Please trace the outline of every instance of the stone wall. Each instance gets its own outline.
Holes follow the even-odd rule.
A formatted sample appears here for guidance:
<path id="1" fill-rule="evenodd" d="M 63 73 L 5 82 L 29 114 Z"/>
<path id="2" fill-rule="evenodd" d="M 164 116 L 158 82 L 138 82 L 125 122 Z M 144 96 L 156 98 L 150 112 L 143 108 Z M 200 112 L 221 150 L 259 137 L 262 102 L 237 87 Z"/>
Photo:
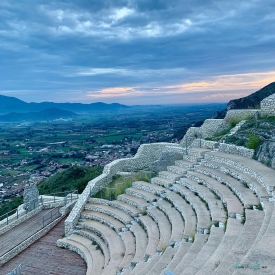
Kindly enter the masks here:
<path id="1" fill-rule="evenodd" d="M 206 119 L 204 123 L 199 127 L 190 127 L 183 138 L 180 143 L 182 146 L 186 146 L 186 142 L 188 147 L 189 147 L 196 138 L 201 138 L 212 137 L 217 133 L 221 131 L 229 128 L 229 125 L 225 120 L 221 119 Z"/>
<path id="2" fill-rule="evenodd" d="M 260 111 L 259 109 L 238 109 L 234 110 L 231 110 L 227 111 L 226 117 L 223 119 L 229 123 L 234 121 L 235 120 L 241 121 L 242 120 L 246 120 L 250 118 L 256 114 L 256 113 Z"/>
<path id="3" fill-rule="evenodd" d="M 261 114 L 266 115 L 270 115 L 275 116 L 275 94 L 273 94 L 266 98 L 261 101 Z"/>
<path id="4" fill-rule="evenodd" d="M 155 161 L 160 158 L 163 153 L 168 152 L 183 153 L 184 149 L 181 145 L 177 144 L 169 143 L 153 143 L 151 144 L 144 144 L 140 146 L 138 151 L 133 158 L 118 159 L 105 166 L 102 174 L 88 183 L 86 187 L 80 196 L 75 206 L 68 217 L 65 222 L 65 232 L 66 236 L 72 234 L 80 216 L 81 212 L 90 196 L 95 194 L 103 187 L 107 186 L 111 182 L 112 178 L 116 174 L 121 171 L 126 171 L 142 169 L 148 166 Z"/>
<path id="5" fill-rule="evenodd" d="M 200 148 L 210 149 L 212 150 L 218 148 L 219 144 L 219 142 L 211 141 L 200 139 L 195 139 L 190 146 L 190 148 L 198 148 L 202 147 Z"/>
<path id="6" fill-rule="evenodd" d="M 241 155 L 242 156 L 248 158 L 253 158 L 254 152 L 254 150 L 253 149 L 249 149 L 242 146 L 238 146 L 230 144 L 222 143 L 220 143 L 219 146 L 218 150 L 222 152 L 233 154 Z"/>

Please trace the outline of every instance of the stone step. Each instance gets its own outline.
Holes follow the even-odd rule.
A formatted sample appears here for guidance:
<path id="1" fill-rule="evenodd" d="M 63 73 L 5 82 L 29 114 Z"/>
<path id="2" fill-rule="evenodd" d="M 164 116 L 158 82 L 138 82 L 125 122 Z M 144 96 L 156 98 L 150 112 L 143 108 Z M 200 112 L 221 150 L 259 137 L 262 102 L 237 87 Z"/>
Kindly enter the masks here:
<path id="1" fill-rule="evenodd" d="M 264 217 L 264 212 L 262 211 L 245 209 L 246 216 L 246 220 L 242 231 L 234 245 L 231 249 L 227 255 L 219 265 L 213 274 L 218 275 L 216 274 L 221 274 L 222 270 L 226 270 L 232 274 L 235 270 L 234 265 L 242 262 L 242 260 L 245 256 L 249 250 L 253 243 L 261 227 Z"/>
<path id="2" fill-rule="evenodd" d="M 116 201 L 110 201 L 102 199 L 90 198 L 89 201 L 91 203 L 101 204 L 113 207 L 114 208 L 124 211 L 124 212 L 133 217 L 137 216 L 138 215 L 140 211 L 135 207 L 128 204 L 124 202 L 115 200 Z"/>
<path id="3" fill-rule="evenodd" d="M 171 238 L 171 233 L 172 233 L 171 229 L 171 225 L 168 219 L 163 212 L 157 209 L 158 208 L 153 208 L 148 210 L 147 211 L 148 215 L 157 223 L 159 229 L 160 235 L 160 240 L 158 246 L 158 251 L 163 251 L 164 248 L 168 246 L 170 241 L 172 241 Z"/>
<path id="4" fill-rule="evenodd" d="M 202 160 L 202 164 L 207 167 L 215 169 L 220 171 L 226 174 L 228 174 L 238 180 L 245 183 L 259 198 L 269 196 L 269 195 L 265 188 L 254 178 L 247 174 L 245 174 L 241 171 L 231 167 L 223 163 L 218 163 L 213 161 L 207 160 Z"/>
<path id="5" fill-rule="evenodd" d="M 146 215 L 139 217 L 138 219 L 143 226 L 146 230 L 148 237 L 148 243 L 146 248 L 145 255 L 153 255 L 156 253 L 160 239 L 159 229 L 158 226 L 152 218 L 147 215 L 147 212 Z"/>
<path id="6" fill-rule="evenodd" d="M 201 158 L 206 154 L 204 153 L 211 152 L 211 149 L 201 148 L 188 148 L 188 155 L 194 156 L 200 158 Z"/>
<path id="7" fill-rule="evenodd" d="M 265 231 L 260 240 L 253 244 L 251 248 L 242 260 L 241 264 L 250 266 L 250 268 L 246 268 L 242 274 L 251 274 L 251 266 L 256 265 L 254 264 L 259 264 L 259 270 L 255 270 L 255 274 L 257 272 L 260 274 L 274 274 L 275 267 L 274 258 L 275 252 L 274 254 L 275 240 L 274 234 L 275 230 L 275 210 L 273 209 L 271 218 Z M 237 274 L 235 271 L 233 274 Z M 261 267 L 265 267 L 264 269 Z M 247 272 L 250 271 L 250 273 Z"/>
<path id="8" fill-rule="evenodd" d="M 197 167 L 196 166 L 195 171 L 209 176 L 215 179 L 221 183 L 226 183 L 226 184 L 236 195 L 244 205 L 245 208 L 253 208 L 253 206 L 258 206 L 260 202 L 259 203 L 259 198 L 258 198 L 254 195 L 252 191 L 239 181 L 228 175 L 227 175 L 220 171 L 207 167 L 203 165 L 201 165 Z"/>
<path id="9" fill-rule="evenodd" d="M 89 252 L 90 253 L 86 256 L 90 258 L 91 258 L 92 263 L 92 267 L 90 273 L 92 275 L 101 274 L 104 266 L 104 261 L 105 263 L 104 257 L 100 250 L 98 250 L 97 251 L 96 246 L 92 245 L 90 241 L 87 239 L 83 237 L 78 235 L 73 234 L 69 237 L 68 241 L 74 242 L 73 243 L 74 245 L 78 244 L 78 249 L 83 250 L 83 245 Z M 85 255 L 87 254 L 83 252 Z M 82 247 L 80 246 L 81 244 L 82 246 Z"/>
<path id="10" fill-rule="evenodd" d="M 187 178 L 202 183 L 206 186 L 219 197 L 226 206 L 228 213 L 229 217 L 242 219 L 241 218 L 243 215 L 243 207 L 241 203 L 237 197 L 227 186 L 222 184 L 214 179 L 203 174 L 195 172 L 188 172 L 187 174 Z"/>
<path id="11" fill-rule="evenodd" d="M 124 243 L 125 247 L 125 251 L 123 259 L 121 263 L 120 264 L 120 269 L 126 268 L 130 267 L 129 266 L 136 256 L 137 247 L 139 246 L 137 238 L 136 239 L 132 233 L 133 232 L 128 231 L 124 232 L 121 232 L 120 235 Z"/>
<path id="12" fill-rule="evenodd" d="M 196 163 L 196 164 L 201 161 L 202 157 L 198 157 L 191 155 L 187 154 L 189 155 L 183 155 L 183 160 L 186 161 L 194 163 Z"/>
<path id="13" fill-rule="evenodd" d="M 179 195 L 173 192 L 168 192 L 170 193 L 165 194 L 165 198 L 169 200 L 173 205 L 181 214 L 184 220 L 185 225 L 183 234 L 183 238 L 187 240 L 192 236 L 195 235 L 196 229 L 196 224 L 197 222 L 195 213 L 190 204 L 189 204 Z"/>
<path id="14" fill-rule="evenodd" d="M 203 266 L 211 256 L 215 252 L 219 245 L 224 235 L 224 230 L 221 228 L 212 227 L 211 230 L 207 243 L 205 244 L 197 255 L 197 256 L 189 265 L 186 269 L 181 272 L 182 275 L 192 275 L 197 273 Z"/>
<path id="15" fill-rule="evenodd" d="M 153 193 L 155 195 L 160 195 L 167 190 L 163 187 L 155 184 L 146 182 L 139 181 L 137 182 L 133 182 L 132 187 L 146 191 Z"/>
<path id="16" fill-rule="evenodd" d="M 175 163 L 175 165 L 183 168 L 190 169 L 194 167 L 194 166 L 197 162 L 198 161 L 192 162 L 184 160 L 177 160 Z"/>
<path id="17" fill-rule="evenodd" d="M 145 201 L 145 200 L 135 196 L 127 194 L 122 194 L 117 197 L 118 202 L 119 201 L 122 201 L 126 203 L 134 206 L 140 210 L 141 211 L 146 210 L 146 208 L 151 204 Z"/>
<path id="18" fill-rule="evenodd" d="M 209 226 L 211 225 L 210 217 L 210 213 L 205 204 L 205 203 L 200 200 L 198 196 L 195 195 L 192 191 L 187 188 L 183 186 L 178 184 L 174 184 L 172 188 L 174 192 L 176 192 L 180 194 L 187 202 L 189 202 L 193 209 L 195 210 L 197 218 L 197 233 L 206 234 L 207 234 L 209 230 Z"/>
<path id="19" fill-rule="evenodd" d="M 223 238 L 219 246 L 204 265 L 197 274 L 198 275 L 213 274 L 215 270 L 219 265 L 220 263 L 226 256 L 230 250 L 234 245 L 243 229 L 243 225 L 241 224 L 240 220 L 229 218 L 227 222 L 226 230 Z"/>
<path id="20" fill-rule="evenodd" d="M 167 169 L 169 171 L 177 174 L 181 176 L 182 176 L 187 173 L 188 168 L 174 165 L 175 166 L 168 166 Z"/>
<path id="21" fill-rule="evenodd" d="M 131 188 L 127 188 L 125 191 L 125 193 L 129 195 L 136 196 L 138 198 L 144 199 L 146 201 L 151 203 L 158 200 L 158 196 L 156 196 L 150 192 L 139 189 L 132 187 Z"/>
<path id="22" fill-rule="evenodd" d="M 226 218 L 226 214 L 223 207 L 223 204 L 219 197 L 212 192 L 207 187 L 202 184 L 198 184 L 198 183 L 190 179 L 186 178 L 182 178 L 177 182 L 180 184 L 186 187 L 192 191 L 196 196 L 197 193 L 199 197 L 203 200 L 207 202 L 210 212 L 212 223 L 216 225 L 218 222 L 222 227 Z"/>
<path id="23" fill-rule="evenodd" d="M 182 176 L 178 174 L 173 172 L 167 171 L 162 171 L 158 173 L 158 176 L 162 178 L 170 180 L 174 182 L 177 180 L 179 180 L 181 177 Z"/>
<path id="24" fill-rule="evenodd" d="M 125 224 L 121 222 L 117 219 L 109 215 L 96 211 L 89 210 L 85 210 L 81 212 L 81 218 L 87 219 L 94 220 L 98 221 L 111 227 L 116 229 L 116 231 L 118 231 L 122 228 L 125 227 Z"/>
<path id="25" fill-rule="evenodd" d="M 136 222 L 135 222 L 129 227 L 135 236 L 136 242 L 136 248 L 135 255 L 132 261 L 132 263 L 136 263 L 135 264 L 140 262 L 143 261 L 145 253 L 146 253 L 146 249 L 148 245 L 148 240 L 147 235 L 143 228 Z"/>
<path id="26" fill-rule="evenodd" d="M 64 248 L 68 249 L 80 255 L 84 260 L 87 266 L 87 270 L 85 274 L 88 275 L 92 275 L 92 271 L 93 265 L 92 257 L 89 250 L 85 246 L 78 242 L 73 240 L 69 240 L 64 238 L 62 239 L 57 240 L 58 246 Z"/>
<path id="27" fill-rule="evenodd" d="M 227 165 L 236 169 L 256 179 L 260 184 L 264 186 L 270 196 L 275 188 L 275 183 L 273 179 L 275 174 L 273 169 L 267 167 L 259 162 L 255 160 L 243 157 L 239 155 L 228 154 L 220 151 L 213 152 L 209 152 L 205 154 L 205 159 L 209 159 L 209 160 L 221 163 L 227 164 Z"/>
<path id="28" fill-rule="evenodd" d="M 159 256 L 160 255 L 153 256 L 157 258 L 157 261 L 152 261 L 148 263 L 146 267 L 142 270 L 142 274 L 155 275 L 159 275 L 167 266 L 173 258 L 176 253 L 178 248 L 167 247 L 163 254 Z"/>
<path id="29" fill-rule="evenodd" d="M 98 245 L 102 251 L 105 258 L 104 268 L 105 267 L 106 267 L 110 260 L 110 258 L 111 258 L 109 249 L 104 241 L 94 233 L 90 231 L 85 229 L 82 229 L 77 231 L 76 230 L 75 234 L 79 235 L 86 238 L 86 239 L 90 240 Z"/>
<path id="30" fill-rule="evenodd" d="M 184 227 L 184 222 L 181 215 L 180 214 L 173 206 L 172 204 L 164 200 L 159 200 L 156 205 L 161 211 L 163 211 L 166 216 L 169 220 L 171 225 L 171 229 L 172 229 L 170 245 L 181 241 L 183 237 Z"/>
<path id="31" fill-rule="evenodd" d="M 85 210 L 89 211 L 90 210 L 95 212 L 99 212 L 110 216 L 116 219 L 124 224 L 126 224 L 132 221 L 134 219 L 130 215 L 126 213 L 122 210 L 118 209 L 108 205 L 92 203 L 87 203 L 85 206 Z"/>
<path id="32" fill-rule="evenodd" d="M 165 188 L 169 188 L 174 182 L 175 181 L 167 179 L 160 177 L 155 177 L 151 179 L 151 183 L 157 185 L 161 186 Z"/>
<path id="33" fill-rule="evenodd" d="M 193 243 L 187 242 L 182 242 L 178 248 L 174 256 L 171 260 L 166 267 L 166 270 L 174 270 L 178 264 L 190 248 L 191 247 Z M 159 274 L 164 275 L 165 275 L 164 270 Z"/>
<path id="34" fill-rule="evenodd" d="M 105 269 L 110 270 L 109 269 L 113 270 L 112 274 L 116 274 L 115 272 L 119 270 L 120 266 L 121 263 L 125 255 L 125 245 L 121 238 L 116 232 L 106 225 L 100 223 L 96 221 L 88 220 L 83 223 L 84 229 L 85 229 L 92 232 L 96 234 L 105 242 L 109 249 L 110 253 L 110 260 L 108 264 Z M 106 272 L 105 270 L 103 271 Z"/>
<path id="35" fill-rule="evenodd" d="M 190 248 L 187 252 L 182 258 L 174 270 L 170 270 L 176 274 L 181 274 L 181 273 L 184 269 L 188 267 L 188 266 L 197 256 L 201 250 L 203 246 L 204 246 L 208 239 L 209 235 L 205 234 L 197 234 L 196 233 L 194 242 Z"/>

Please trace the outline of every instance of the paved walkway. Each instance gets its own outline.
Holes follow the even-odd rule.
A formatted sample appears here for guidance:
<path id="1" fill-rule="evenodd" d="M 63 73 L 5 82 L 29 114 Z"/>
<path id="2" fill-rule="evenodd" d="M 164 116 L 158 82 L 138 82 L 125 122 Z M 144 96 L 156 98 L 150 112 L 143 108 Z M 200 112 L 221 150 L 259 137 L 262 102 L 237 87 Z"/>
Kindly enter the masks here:
<path id="1" fill-rule="evenodd" d="M 65 219 L 61 220 L 54 228 L 36 242 L 29 247 L 7 263 L 0 267 L 0 275 L 4 275 L 10 272 L 20 264 L 22 263 L 23 267 L 22 275 L 31 275 L 29 274 L 38 275 L 86 275 L 86 265 L 84 261 L 75 253 L 68 250 L 63 249 L 56 247 L 56 241 L 61 238 L 64 232 L 64 223 Z"/>

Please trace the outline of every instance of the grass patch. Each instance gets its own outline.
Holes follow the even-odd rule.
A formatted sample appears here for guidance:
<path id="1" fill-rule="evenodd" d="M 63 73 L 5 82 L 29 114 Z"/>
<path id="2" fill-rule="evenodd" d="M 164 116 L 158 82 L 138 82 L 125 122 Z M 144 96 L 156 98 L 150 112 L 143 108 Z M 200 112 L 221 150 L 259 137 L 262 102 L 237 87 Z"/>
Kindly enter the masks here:
<path id="1" fill-rule="evenodd" d="M 252 132 L 251 132 L 249 133 L 248 134 L 248 139 L 245 145 L 250 149 L 254 149 L 258 148 L 259 144 L 260 146 L 261 141 L 260 136 Z"/>

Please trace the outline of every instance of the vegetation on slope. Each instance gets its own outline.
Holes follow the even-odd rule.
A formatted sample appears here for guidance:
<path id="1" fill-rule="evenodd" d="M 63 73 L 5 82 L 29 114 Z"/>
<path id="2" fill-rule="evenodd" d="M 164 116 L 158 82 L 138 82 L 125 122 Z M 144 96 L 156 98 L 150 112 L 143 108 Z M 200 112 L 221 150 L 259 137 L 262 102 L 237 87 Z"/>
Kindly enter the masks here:
<path id="1" fill-rule="evenodd" d="M 78 193 L 82 193 L 86 186 L 88 182 L 101 174 L 103 169 L 99 167 L 87 167 L 73 166 L 61 172 L 60 172 L 45 180 L 38 185 L 39 193 L 42 194 L 49 194 L 62 192 L 74 190 L 78 190 Z M 0 216 L 6 214 L 6 213 L 15 209 L 21 204 L 23 203 L 23 195 L 12 199 L 11 201 L 2 203 L 0 207 Z"/>
<path id="2" fill-rule="evenodd" d="M 73 166 L 65 170 L 56 174 L 40 183 L 38 187 L 40 194 L 49 194 L 68 191 L 77 189 L 79 193 L 82 193 L 86 186 L 89 181 L 95 178 L 101 174 L 103 169 L 99 167 L 87 167 Z"/>

